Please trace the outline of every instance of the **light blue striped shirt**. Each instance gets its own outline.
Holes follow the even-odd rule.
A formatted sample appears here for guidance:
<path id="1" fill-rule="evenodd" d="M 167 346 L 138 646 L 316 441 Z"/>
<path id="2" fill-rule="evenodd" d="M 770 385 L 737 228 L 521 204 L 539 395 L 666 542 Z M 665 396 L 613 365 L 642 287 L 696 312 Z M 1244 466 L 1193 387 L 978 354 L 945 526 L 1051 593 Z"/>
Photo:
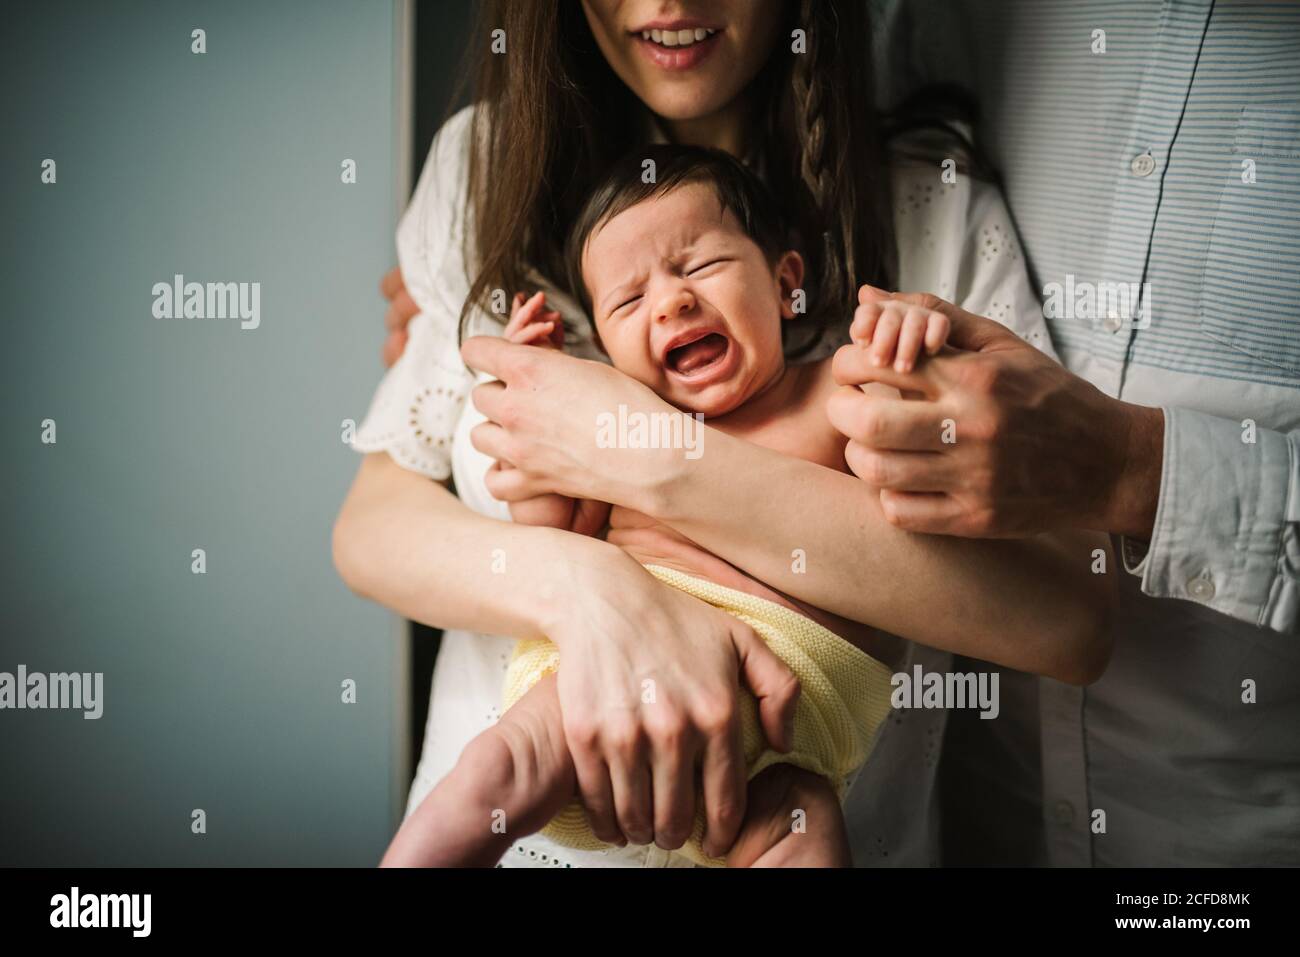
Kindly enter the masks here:
<path id="1" fill-rule="evenodd" d="M 1159 509 L 1150 548 L 1126 540 L 1114 661 L 1101 681 L 1084 691 L 1043 679 L 1038 687 L 1043 845 L 1052 863 L 1089 865 L 1300 864 L 1300 306 L 1300 2 L 969 0 L 963 3 L 889 4 L 891 27 L 883 38 L 901 85 L 956 79 L 979 93 L 987 143 L 1000 171 L 1058 353 L 1068 367 L 1119 399 L 1165 409 L 1166 432 Z M 1013 717 L 1001 729 L 1009 740 L 1017 734 Z"/>

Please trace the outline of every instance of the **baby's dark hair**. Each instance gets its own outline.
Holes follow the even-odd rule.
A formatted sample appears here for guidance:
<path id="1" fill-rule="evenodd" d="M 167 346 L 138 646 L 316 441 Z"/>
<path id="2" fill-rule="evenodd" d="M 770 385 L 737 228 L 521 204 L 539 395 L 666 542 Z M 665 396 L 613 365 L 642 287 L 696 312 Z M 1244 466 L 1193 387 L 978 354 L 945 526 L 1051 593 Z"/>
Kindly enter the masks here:
<path id="1" fill-rule="evenodd" d="M 712 187 L 724 211 L 731 210 L 743 230 L 762 251 L 770 264 L 774 264 L 781 254 L 792 247 L 787 226 L 777 204 L 762 181 L 743 163 L 723 150 L 679 144 L 655 144 L 639 147 L 616 161 L 583 203 L 565 242 L 565 258 L 568 286 L 591 316 L 592 302 L 581 273 L 582 252 L 589 236 L 614 217 L 645 200 L 690 183 L 706 183 Z"/>

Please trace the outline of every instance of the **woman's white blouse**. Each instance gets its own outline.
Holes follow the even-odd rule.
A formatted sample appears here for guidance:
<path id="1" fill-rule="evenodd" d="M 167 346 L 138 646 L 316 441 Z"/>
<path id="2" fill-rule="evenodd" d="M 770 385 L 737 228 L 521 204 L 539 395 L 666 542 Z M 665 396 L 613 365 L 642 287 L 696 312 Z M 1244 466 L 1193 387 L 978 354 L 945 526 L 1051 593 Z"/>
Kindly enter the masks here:
<path id="1" fill-rule="evenodd" d="M 381 382 L 352 445 L 360 452 L 386 452 L 403 467 L 443 482 L 451 477 L 460 500 L 476 512 L 509 521 L 508 508 L 488 495 L 483 478 L 490 461 L 470 445 L 467 432 L 482 419 L 467 398 L 476 378 L 462 363 L 458 349 L 459 314 L 472 282 L 465 256 L 464 203 L 472 106 L 452 116 L 435 138 L 414 195 L 397 231 L 397 253 L 405 284 L 420 312 L 410 323 L 407 349 Z M 1045 352 L 1052 353 L 1038 297 L 1034 294 L 1004 202 L 995 187 L 959 174 L 954 183 L 944 183 L 939 164 L 896 167 L 893 180 L 900 291 L 930 292 L 1000 322 Z M 947 716 L 944 710 L 895 710 L 883 728 L 875 752 L 852 789 L 845 809 L 857 865 L 922 866 L 938 864 L 937 765 Z M 448 630 L 436 664 L 423 751 L 408 803 L 408 814 L 454 764 L 466 742 L 498 719 L 502 680 L 514 639 Z M 502 866 L 690 866 L 682 857 L 653 848 L 627 848 L 598 853 L 574 853 L 537 836 L 519 840 L 502 860 Z M 604 359 L 592 343 L 588 319 L 575 302 L 535 275 L 535 284 L 573 327 L 565 350 L 585 358 Z M 917 664 L 927 672 L 952 670 L 951 655 L 908 643 L 909 656 L 901 670 L 911 673 Z M 501 333 L 504 320 L 475 307 L 469 313 L 466 335 Z M 825 356 L 845 340 L 855 303 L 845 303 L 845 324 L 812 355 Z M 500 301 L 507 303 L 517 290 L 504 290 Z"/>

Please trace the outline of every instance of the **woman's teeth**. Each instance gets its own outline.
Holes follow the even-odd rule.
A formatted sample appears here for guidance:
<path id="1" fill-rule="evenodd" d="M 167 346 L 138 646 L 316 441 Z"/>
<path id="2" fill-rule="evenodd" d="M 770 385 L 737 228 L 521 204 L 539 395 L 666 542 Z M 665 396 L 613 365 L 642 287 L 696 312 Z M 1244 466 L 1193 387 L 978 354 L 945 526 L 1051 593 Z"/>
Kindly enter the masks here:
<path id="1" fill-rule="evenodd" d="M 702 41 L 715 34 L 716 30 L 704 28 L 697 28 L 672 31 L 667 31 L 656 29 L 642 31 L 642 38 L 669 47 L 682 47 L 689 46 Z"/>

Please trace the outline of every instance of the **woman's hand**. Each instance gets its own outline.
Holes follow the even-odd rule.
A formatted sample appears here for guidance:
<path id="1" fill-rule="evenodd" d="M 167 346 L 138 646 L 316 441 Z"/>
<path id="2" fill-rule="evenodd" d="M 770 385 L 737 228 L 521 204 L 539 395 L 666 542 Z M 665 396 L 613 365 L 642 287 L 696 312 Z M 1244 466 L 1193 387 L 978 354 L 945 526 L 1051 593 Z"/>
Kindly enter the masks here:
<path id="1" fill-rule="evenodd" d="M 702 767 L 709 846 L 722 853 L 730 846 L 744 810 L 744 768 L 736 732 L 739 681 L 743 680 L 758 698 L 761 724 L 772 746 L 786 750 L 798 689 L 793 675 L 747 626 L 716 608 L 663 584 L 622 550 L 606 542 L 552 529 L 522 526 L 474 514 L 446 488 L 396 464 L 386 453 L 366 456 L 333 531 L 335 561 L 346 583 L 360 595 L 377 600 L 404 616 L 440 628 L 528 638 L 550 637 L 564 659 L 558 684 L 568 739 L 598 834 L 609 840 L 628 835 L 680 847 L 693 824 L 697 766 Z"/>
<path id="2" fill-rule="evenodd" d="M 789 749 L 799 682 L 749 626 L 718 609 L 660 582 L 623 551 L 595 542 L 606 550 L 596 562 L 567 568 L 564 592 L 553 604 L 556 610 L 541 629 L 560 647 L 559 692 L 566 739 L 575 764 L 581 794 L 595 835 L 611 843 L 655 844 L 675 850 L 689 838 L 695 819 L 696 771 L 699 767 L 707 826 L 703 845 L 708 853 L 721 857 L 730 848 L 744 819 L 746 772 L 740 740 L 738 678 L 742 678 L 758 700 L 761 726 L 772 745 L 782 751 Z"/>
<path id="3" fill-rule="evenodd" d="M 407 291 L 399 267 L 394 267 L 382 277 L 380 287 L 381 294 L 390 302 L 385 318 L 386 337 L 381 350 L 382 359 L 386 368 L 394 365 L 405 349 L 407 342 L 407 326 L 419 310 Z"/>
<path id="4" fill-rule="evenodd" d="M 629 415 L 635 412 L 680 414 L 647 387 L 607 365 L 486 336 L 467 338 L 461 354 L 469 367 L 486 372 L 499 380 L 478 385 L 471 394 L 474 404 L 490 421 L 473 428 L 471 443 L 483 453 L 515 467 L 488 475 L 488 489 L 494 497 L 511 503 L 549 493 L 608 502 L 653 514 L 653 497 L 686 463 L 682 449 L 635 449 L 602 447 L 600 422 L 607 415 L 618 421 L 622 406 Z"/>

